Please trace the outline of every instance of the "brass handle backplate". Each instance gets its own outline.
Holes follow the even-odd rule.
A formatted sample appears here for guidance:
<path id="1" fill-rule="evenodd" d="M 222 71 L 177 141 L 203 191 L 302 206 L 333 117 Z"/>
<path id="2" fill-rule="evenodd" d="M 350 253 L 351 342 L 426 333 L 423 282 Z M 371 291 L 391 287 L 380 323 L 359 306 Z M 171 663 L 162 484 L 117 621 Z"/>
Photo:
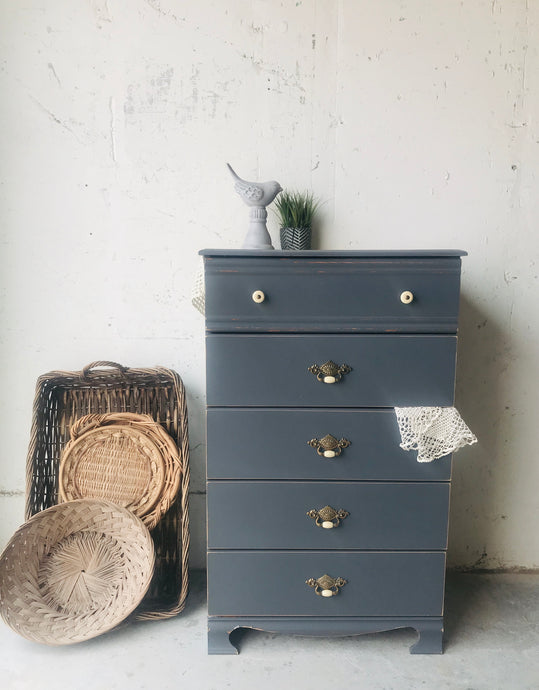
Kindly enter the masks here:
<path id="1" fill-rule="evenodd" d="M 343 437 L 339 440 L 333 436 L 329 434 L 320 439 L 314 438 L 307 442 L 311 447 L 315 448 L 318 454 L 326 458 L 333 458 L 339 456 L 344 448 L 350 446 L 351 442 Z"/>
<path id="2" fill-rule="evenodd" d="M 342 520 L 349 516 L 349 512 L 342 509 L 336 510 L 328 505 L 319 510 L 312 509 L 307 512 L 307 516 L 315 520 L 316 525 L 325 529 L 329 529 L 340 526 L 341 519 Z"/>
<path id="3" fill-rule="evenodd" d="M 306 580 L 306 584 L 315 589 L 315 594 L 325 597 L 329 597 L 337 595 L 342 587 L 348 582 L 341 577 L 333 578 L 326 574 L 317 579 L 313 578 Z"/>
<path id="4" fill-rule="evenodd" d="M 314 364 L 308 367 L 308 370 L 316 376 L 318 381 L 328 384 L 338 383 L 344 375 L 352 371 L 352 368 L 346 364 L 338 365 L 330 360 L 321 365 Z"/>

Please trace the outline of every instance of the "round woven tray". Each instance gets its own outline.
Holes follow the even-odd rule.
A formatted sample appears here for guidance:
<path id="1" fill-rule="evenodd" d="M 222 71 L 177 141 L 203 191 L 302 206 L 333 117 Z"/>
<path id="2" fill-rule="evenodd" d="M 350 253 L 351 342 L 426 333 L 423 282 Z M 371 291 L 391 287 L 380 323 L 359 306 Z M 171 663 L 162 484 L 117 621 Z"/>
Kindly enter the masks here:
<path id="1" fill-rule="evenodd" d="M 154 566 L 154 549 L 152 537 L 143 522 L 130 511 L 107 501 L 87 499 L 56 505 L 35 515 L 17 530 L 0 557 L 0 612 L 7 624 L 24 637 L 30 640 L 51 645 L 71 644 L 92 638 L 113 628 L 127 617 L 140 603 L 150 584 Z"/>
<path id="2" fill-rule="evenodd" d="M 149 416 L 129 413 L 113 413 L 100 415 L 87 415 L 78 419 L 71 429 L 71 440 L 67 443 L 60 460 L 59 481 L 59 494 L 62 502 L 84 498 L 98 498 L 108 500 L 127 508 L 143 520 L 149 529 L 154 527 L 173 501 L 179 488 L 181 469 L 181 462 L 176 444 L 163 428 Z"/>

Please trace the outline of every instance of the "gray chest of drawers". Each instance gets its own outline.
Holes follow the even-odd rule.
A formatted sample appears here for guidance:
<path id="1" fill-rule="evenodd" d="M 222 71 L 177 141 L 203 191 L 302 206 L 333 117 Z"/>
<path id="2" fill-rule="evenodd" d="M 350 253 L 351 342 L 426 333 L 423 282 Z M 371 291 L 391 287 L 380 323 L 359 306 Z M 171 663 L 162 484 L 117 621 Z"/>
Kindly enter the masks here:
<path id="1" fill-rule="evenodd" d="M 235 653 L 228 636 L 236 627 L 309 635 L 349 635 L 412 626 L 419 634 L 413 653 L 442 652 L 444 586 L 451 462 L 450 456 L 427 464 L 401 449 L 394 406 L 449 406 L 453 404 L 461 251 L 360 251 L 259 252 L 244 250 L 204 250 L 206 292 L 209 653 Z"/>

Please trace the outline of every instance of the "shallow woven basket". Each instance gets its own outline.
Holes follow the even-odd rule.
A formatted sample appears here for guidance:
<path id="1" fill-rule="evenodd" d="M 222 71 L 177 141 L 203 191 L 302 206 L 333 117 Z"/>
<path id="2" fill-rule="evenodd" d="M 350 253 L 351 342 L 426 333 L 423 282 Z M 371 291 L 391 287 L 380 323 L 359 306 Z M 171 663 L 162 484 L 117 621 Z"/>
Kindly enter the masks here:
<path id="1" fill-rule="evenodd" d="M 189 522 L 188 502 L 189 494 L 189 451 L 187 411 L 184 386 L 179 375 L 172 370 L 162 367 L 148 368 L 129 368 L 113 362 L 99 361 L 88 365 L 81 371 L 53 371 L 43 375 L 37 380 L 33 411 L 32 428 L 27 458 L 26 513 L 27 518 L 58 503 L 59 460 L 70 437 L 71 429 L 80 417 L 90 414 L 105 414 L 121 412 L 150 415 L 172 437 L 178 448 L 182 467 L 179 490 L 176 498 L 151 533 L 154 544 L 156 557 L 154 575 L 149 590 L 133 616 L 138 620 L 155 620 L 175 616 L 184 608 L 188 590 Z"/>
<path id="2" fill-rule="evenodd" d="M 144 522 L 151 530 L 166 512 L 175 498 L 180 484 L 181 462 L 176 444 L 167 432 L 149 416 L 129 413 L 113 413 L 101 415 L 95 414 L 82 416 L 71 428 L 71 438 L 61 455 L 59 473 L 59 494 L 62 502 L 82 498 L 102 498 L 128 508 Z"/>
<path id="3" fill-rule="evenodd" d="M 152 538 L 144 523 L 129 510 L 103 500 L 81 499 L 52 507 L 37 514 L 19 528 L 0 557 L 0 612 L 7 624 L 24 637 L 33 641 L 53 645 L 71 644 L 92 638 L 115 627 L 139 605 L 150 584 L 154 566 L 154 548 Z"/>

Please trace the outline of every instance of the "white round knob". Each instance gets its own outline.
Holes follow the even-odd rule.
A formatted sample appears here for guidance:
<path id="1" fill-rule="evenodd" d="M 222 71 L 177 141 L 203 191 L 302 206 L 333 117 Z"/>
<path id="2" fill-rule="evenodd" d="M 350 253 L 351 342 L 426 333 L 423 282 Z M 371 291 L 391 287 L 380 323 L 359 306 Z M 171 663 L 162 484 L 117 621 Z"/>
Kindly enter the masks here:
<path id="1" fill-rule="evenodd" d="M 400 298 L 401 302 L 405 304 L 409 304 L 413 301 L 414 297 L 413 293 L 409 291 L 405 291 L 401 293 Z"/>
<path id="2" fill-rule="evenodd" d="M 256 290 L 252 295 L 252 298 L 255 303 L 261 303 L 265 300 L 265 296 L 264 292 L 260 290 Z"/>
<path id="3" fill-rule="evenodd" d="M 334 527 L 334 523 L 331 521 L 323 521 L 321 525 L 323 529 L 331 529 Z"/>
<path id="4" fill-rule="evenodd" d="M 331 589 L 325 589 L 321 591 L 321 596 L 326 597 L 332 597 L 334 593 Z"/>

